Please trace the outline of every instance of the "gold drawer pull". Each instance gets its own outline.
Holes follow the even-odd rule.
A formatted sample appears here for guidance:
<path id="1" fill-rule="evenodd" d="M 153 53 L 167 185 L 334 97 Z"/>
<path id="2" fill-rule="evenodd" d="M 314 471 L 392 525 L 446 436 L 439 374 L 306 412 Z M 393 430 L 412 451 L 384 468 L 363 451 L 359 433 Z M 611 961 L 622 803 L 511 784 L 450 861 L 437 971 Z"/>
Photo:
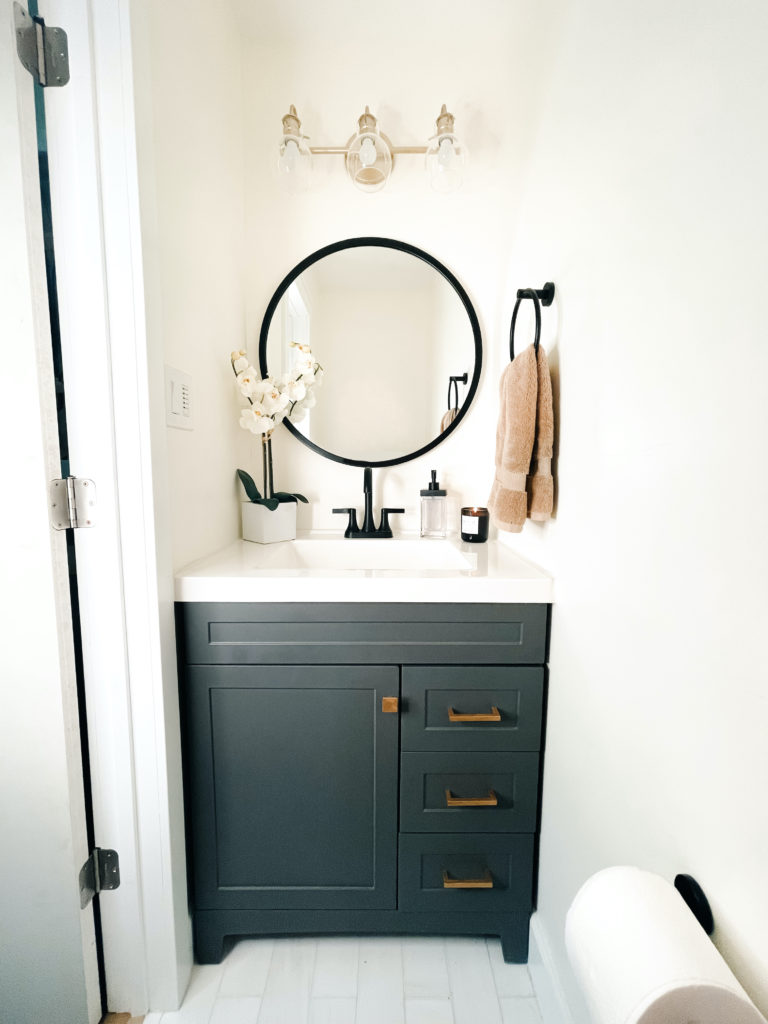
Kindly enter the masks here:
<path id="1" fill-rule="evenodd" d="M 493 889 L 493 880 L 490 870 L 487 868 L 482 877 L 473 879 L 464 879 L 452 878 L 446 869 L 442 871 L 443 885 L 445 889 Z"/>
<path id="2" fill-rule="evenodd" d="M 447 807 L 464 807 L 487 806 L 498 806 L 498 799 L 494 790 L 490 789 L 487 796 L 483 797 L 477 797 L 463 798 L 454 796 L 450 789 L 446 788 L 445 793 L 446 803 Z"/>
<path id="3" fill-rule="evenodd" d="M 501 714 L 496 706 L 491 706 L 491 713 L 465 714 L 456 712 L 453 707 L 448 707 L 448 717 L 451 722 L 497 722 L 501 721 Z"/>

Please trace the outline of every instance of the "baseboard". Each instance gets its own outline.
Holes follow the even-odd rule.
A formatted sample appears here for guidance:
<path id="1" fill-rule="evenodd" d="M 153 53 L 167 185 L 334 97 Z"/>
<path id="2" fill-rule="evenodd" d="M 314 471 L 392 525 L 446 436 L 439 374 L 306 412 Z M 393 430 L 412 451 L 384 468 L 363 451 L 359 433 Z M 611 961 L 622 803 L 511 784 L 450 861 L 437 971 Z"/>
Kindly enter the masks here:
<path id="1" fill-rule="evenodd" d="M 539 1005 L 543 1024 L 574 1024 L 574 1020 L 567 1003 L 546 932 L 536 912 L 531 917 L 530 928 L 528 969 Z"/>

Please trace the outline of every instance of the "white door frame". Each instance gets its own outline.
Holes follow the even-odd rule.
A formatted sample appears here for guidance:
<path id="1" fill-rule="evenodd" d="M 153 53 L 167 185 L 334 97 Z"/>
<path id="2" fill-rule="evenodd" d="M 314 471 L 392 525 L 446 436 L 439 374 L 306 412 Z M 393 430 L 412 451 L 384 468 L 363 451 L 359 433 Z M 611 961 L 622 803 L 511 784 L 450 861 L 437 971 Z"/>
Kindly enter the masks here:
<path id="1" fill-rule="evenodd" d="M 134 1013 L 177 1008 L 187 986 L 192 963 L 191 930 L 187 906 L 171 561 L 168 540 L 164 427 L 151 431 L 151 420 L 162 423 L 162 355 L 148 352 L 145 322 L 129 0 L 40 0 L 40 15 L 68 32 L 71 79 L 66 88 L 46 90 L 51 185 L 72 475 L 94 478 L 98 490 L 97 528 L 76 534 L 96 843 L 120 852 L 121 888 L 100 898 L 109 1009 Z"/>

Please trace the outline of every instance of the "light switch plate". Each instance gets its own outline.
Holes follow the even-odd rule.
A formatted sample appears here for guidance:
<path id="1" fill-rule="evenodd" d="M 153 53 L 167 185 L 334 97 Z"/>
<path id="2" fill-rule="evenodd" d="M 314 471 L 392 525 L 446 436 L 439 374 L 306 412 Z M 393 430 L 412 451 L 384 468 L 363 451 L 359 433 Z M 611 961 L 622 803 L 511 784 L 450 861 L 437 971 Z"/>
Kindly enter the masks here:
<path id="1" fill-rule="evenodd" d="M 165 388 L 166 422 L 168 426 L 189 430 L 194 429 L 192 410 L 192 391 L 191 376 L 175 368 L 165 365 Z"/>

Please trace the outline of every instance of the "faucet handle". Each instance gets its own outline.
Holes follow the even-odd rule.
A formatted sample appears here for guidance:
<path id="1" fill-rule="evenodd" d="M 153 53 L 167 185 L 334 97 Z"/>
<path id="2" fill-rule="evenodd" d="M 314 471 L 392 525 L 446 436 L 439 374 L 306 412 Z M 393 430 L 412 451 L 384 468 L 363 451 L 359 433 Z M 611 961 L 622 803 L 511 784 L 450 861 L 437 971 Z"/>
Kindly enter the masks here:
<path id="1" fill-rule="evenodd" d="M 352 507 L 350 508 L 335 508 L 331 510 L 335 514 L 348 514 L 349 518 L 347 528 L 343 536 L 346 538 L 359 534 L 359 529 L 356 517 L 357 509 Z"/>
<path id="2" fill-rule="evenodd" d="M 377 535 L 384 537 L 392 537 L 392 531 L 389 522 L 389 514 L 405 513 L 405 508 L 381 508 L 381 521 Z"/>

